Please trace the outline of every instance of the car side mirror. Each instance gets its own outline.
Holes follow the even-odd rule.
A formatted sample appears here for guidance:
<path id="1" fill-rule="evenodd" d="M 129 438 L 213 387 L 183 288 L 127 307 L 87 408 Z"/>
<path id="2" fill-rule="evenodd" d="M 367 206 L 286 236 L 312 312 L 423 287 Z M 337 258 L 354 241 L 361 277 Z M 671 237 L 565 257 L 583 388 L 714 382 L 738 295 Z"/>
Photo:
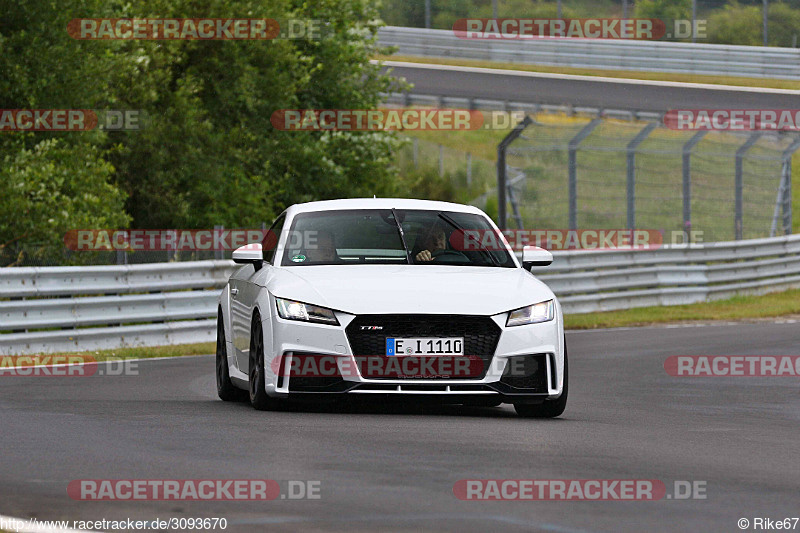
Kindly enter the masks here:
<path id="1" fill-rule="evenodd" d="M 261 243 L 251 243 L 236 249 L 232 254 L 233 261 L 238 264 L 253 264 L 257 272 L 263 265 L 264 261 L 262 247 Z"/>
<path id="2" fill-rule="evenodd" d="M 527 246 L 523 248 L 523 256 L 522 260 L 523 268 L 527 270 L 534 266 L 549 266 L 553 261 L 553 256 L 551 252 L 542 248 L 534 246 Z"/>

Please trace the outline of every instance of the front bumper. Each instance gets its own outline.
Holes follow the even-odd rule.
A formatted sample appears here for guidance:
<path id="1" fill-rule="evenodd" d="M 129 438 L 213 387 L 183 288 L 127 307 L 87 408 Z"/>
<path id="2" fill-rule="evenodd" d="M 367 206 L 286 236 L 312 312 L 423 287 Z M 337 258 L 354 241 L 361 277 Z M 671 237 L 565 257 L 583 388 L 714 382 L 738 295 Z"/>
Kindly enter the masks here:
<path id="1" fill-rule="evenodd" d="M 432 400 L 457 403 L 476 401 L 515 403 L 534 403 L 559 397 L 563 386 L 563 331 L 560 307 L 555 320 L 545 323 L 505 328 L 507 313 L 486 317 L 470 317 L 455 315 L 373 315 L 366 317 L 337 312 L 338 326 L 284 320 L 274 315 L 266 319 L 273 333 L 272 362 L 265 361 L 268 394 L 275 397 L 306 398 L 341 395 L 374 398 L 407 397 L 414 400 Z M 370 358 L 377 358 L 390 366 L 404 358 L 381 356 L 380 347 L 385 345 L 386 336 L 464 336 L 466 353 L 472 360 L 469 373 L 449 372 L 410 376 L 368 371 Z M 439 358 L 407 358 L 429 361 Z M 386 329 L 361 329 L 363 326 Z"/>

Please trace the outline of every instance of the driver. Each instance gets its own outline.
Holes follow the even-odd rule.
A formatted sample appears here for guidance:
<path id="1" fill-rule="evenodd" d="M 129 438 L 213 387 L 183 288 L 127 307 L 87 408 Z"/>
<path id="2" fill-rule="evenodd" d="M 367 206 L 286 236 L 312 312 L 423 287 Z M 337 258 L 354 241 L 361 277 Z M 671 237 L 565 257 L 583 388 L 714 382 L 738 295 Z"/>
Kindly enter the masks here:
<path id="1" fill-rule="evenodd" d="M 439 226 L 435 226 L 421 239 L 421 244 L 422 250 L 416 254 L 415 259 L 420 262 L 428 262 L 433 260 L 433 254 L 446 249 L 446 237 L 444 229 Z"/>

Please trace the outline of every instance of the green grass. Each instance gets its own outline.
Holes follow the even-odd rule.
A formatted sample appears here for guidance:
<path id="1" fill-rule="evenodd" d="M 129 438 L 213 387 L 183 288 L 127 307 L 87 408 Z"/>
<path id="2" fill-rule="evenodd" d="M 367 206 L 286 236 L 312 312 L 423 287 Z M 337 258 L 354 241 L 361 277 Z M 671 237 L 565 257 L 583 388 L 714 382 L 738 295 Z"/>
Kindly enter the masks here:
<path id="1" fill-rule="evenodd" d="M 93 351 L 69 352 L 69 355 L 92 357 L 97 362 L 112 360 L 131 359 L 137 359 L 199 355 L 210 354 L 215 353 L 216 348 L 214 342 L 203 343 L 187 344 L 166 346 L 146 347 L 142 346 Z"/>
<path id="2" fill-rule="evenodd" d="M 764 319 L 789 315 L 800 314 L 800 288 L 783 292 L 754 296 L 739 296 L 729 299 L 695 304 L 675 306 L 645 307 L 626 310 L 583 314 L 565 315 L 565 328 L 570 329 L 590 329 L 648 325 L 681 322 L 722 320 L 731 321 L 739 321 L 751 319 Z"/>
<path id="3" fill-rule="evenodd" d="M 644 80 L 710 84 L 800 90 L 800 81 L 762 78 L 751 78 L 731 76 L 719 76 L 688 74 L 633 71 L 546 66 L 474 60 L 391 55 L 393 56 L 378 56 L 374 59 L 386 61 L 403 61 L 419 63 L 462 66 L 498 69 L 504 69 L 534 72 L 635 79 Z"/>

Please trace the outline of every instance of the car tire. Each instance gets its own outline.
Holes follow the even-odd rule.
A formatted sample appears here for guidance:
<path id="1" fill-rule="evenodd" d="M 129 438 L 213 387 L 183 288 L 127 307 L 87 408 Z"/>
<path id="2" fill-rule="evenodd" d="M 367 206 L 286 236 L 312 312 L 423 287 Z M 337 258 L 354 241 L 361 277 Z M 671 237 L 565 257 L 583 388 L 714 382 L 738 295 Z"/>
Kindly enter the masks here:
<path id="1" fill-rule="evenodd" d="M 217 327 L 216 354 L 216 376 L 217 392 L 220 399 L 224 401 L 241 401 L 245 395 L 243 390 L 236 388 L 233 384 L 230 378 L 227 357 L 227 352 L 224 329 L 224 323 L 221 312 L 218 312 Z"/>
<path id="2" fill-rule="evenodd" d="M 249 376 L 249 397 L 251 405 L 257 410 L 268 410 L 272 408 L 273 401 L 267 394 L 265 388 L 264 355 L 263 329 L 259 313 L 255 312 L 251 329 L 248 376 Z"/>
<path id="3" fill-rule="evenodd" d="M 566 341 L 564 339 L 564 367 L 563 388 L 562 393 L 556 400 L 546 400 L 539 404 L 527 404 L 515 403 L 514 407 L 517 413 L 520 417 L 531 418 L 554 418 L 560 416 L 564 411 L 566 407 L 568 394 L 568 365 Z"/>

